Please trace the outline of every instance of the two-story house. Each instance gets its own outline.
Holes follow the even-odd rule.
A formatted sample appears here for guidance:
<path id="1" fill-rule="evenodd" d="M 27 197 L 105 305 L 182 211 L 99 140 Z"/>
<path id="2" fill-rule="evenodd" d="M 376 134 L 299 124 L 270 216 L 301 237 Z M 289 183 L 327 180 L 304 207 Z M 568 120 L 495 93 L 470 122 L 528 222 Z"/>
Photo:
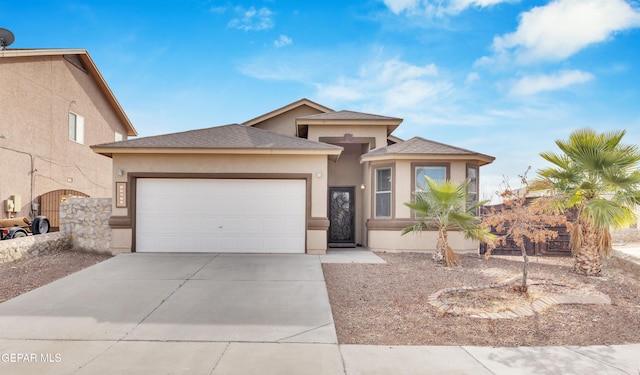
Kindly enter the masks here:
<path id="1" fill-rule="evenodd" d="M 44 215 L 50 218 L 52 228 L 58 227 L 60 201 L 69 196 L 111 197 L 112 193 L 112 160 L 91 151 L 89 145 L 123 140 L 138 134 L 86 50 L 66 49 L 0 49 L 0 191 L 1 217 Z"/>

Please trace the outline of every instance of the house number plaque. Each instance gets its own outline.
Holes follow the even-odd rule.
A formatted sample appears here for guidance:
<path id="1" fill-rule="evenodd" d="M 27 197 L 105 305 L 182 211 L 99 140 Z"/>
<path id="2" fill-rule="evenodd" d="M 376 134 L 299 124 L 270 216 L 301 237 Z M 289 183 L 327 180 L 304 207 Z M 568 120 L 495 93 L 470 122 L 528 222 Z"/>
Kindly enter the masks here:
<path id="1" fill-rule="evenodd" d="M 127 183 L 125 182 L 116 182 L 116 207 L 119 208 L 126 208 L 127 206 Z"/>

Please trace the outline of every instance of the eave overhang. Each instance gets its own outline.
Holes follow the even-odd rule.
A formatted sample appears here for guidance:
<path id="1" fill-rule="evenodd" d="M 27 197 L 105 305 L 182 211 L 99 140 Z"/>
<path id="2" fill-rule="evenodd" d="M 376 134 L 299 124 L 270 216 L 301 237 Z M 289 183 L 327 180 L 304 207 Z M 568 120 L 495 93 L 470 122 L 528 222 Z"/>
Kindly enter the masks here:
<path id="1" fill-rule="evenodd" d="M 97 153 L 112 158 L 114 154 L 142 155 L 159 154 L 179 154 L 184 155 L 189 154 L 204 155 L 208 154 L 213 155 L 324 155 L 328 156 L 331 161 L 337 161 L 343 150 L 342 146 L 329 149 L 282 149 L 260 148 L 165 148 L 157 148 L 109 147 L 91 146 L 92 150 Z"/>
<path id="2" fill-rule="evenodd" d="M 138 136 L 137 132 L 104 78 L 101 74 L 93 60 L 86 49 L 7 49 L 5 50 L 0 50 L 0 58 L 23 57 L 57 56 L 74 55 L 78 56 L 82 62 L 87 73 L 92 77 L 110 105 L 113 109 L 116 115 L 126 128 L 128 136 Z"/>
<path id="3" fill-rule="evenodd" d="M 490 156 L 478 153 L 473 154 L 387 154 L 371 156 L 362 155 L 360 159 L 360 163 L 396 160 L 407 160 L 418 161 L 422 160 L 429 161 L 465 161 L 473 163 L 479 166 L 482 166 L 490 164 L 495 160 L 495 157 Z"/>

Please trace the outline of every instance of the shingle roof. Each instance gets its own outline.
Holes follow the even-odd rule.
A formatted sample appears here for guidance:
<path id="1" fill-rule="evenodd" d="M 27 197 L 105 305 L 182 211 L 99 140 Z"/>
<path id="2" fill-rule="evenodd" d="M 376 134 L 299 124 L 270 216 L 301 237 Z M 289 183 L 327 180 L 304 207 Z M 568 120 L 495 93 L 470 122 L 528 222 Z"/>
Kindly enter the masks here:
<path id="1" fill-rule="evenodd" d="M 418 137 L 414 137 L 406 141 L 398 143 L 385 147 L 373 150 L 364 155 L 364 157 L 373 156 L 379 156 L 393 154 L 421 154 L 444 155 L 478 155 L 492 158 L 492 157 L 458 147 L 452 146 Z"/>
<path id="2" fill-rule="evenodd" d="M 324 113 L 314 115 L 306 116 L 300 118 L 297 120 L 375 120 L 396 120 L 401 121 L 401 119 L 397 118 L 377 115 L 352 111 L 345 110 L 341 110 L 336 112 Z"/>
<path id="3" fill-rule="evenodd" d="M 112 148 L 116 149 L 127 148 L 167 148 L 222 149 L 244 149 L 251 148 L 274 149 L 316 149 L 323 150 L 341 149 L 341 147 L 324 143 L 312 141 L 306 139 L 282 135 L 257 128 L 236 124 L 221 126 L 142 138 L 91 146 L 95 148 Z"/>

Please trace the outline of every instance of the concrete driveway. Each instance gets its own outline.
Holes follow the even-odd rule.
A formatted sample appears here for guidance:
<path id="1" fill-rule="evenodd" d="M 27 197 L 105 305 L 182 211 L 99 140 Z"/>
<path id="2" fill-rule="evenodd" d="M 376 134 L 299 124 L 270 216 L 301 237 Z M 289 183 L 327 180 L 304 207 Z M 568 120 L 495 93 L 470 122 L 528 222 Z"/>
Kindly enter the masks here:
<path id="1" fill-rule="evenodd" d="M 96 373 L 95 363 L 131 358 L 137 361 L 165 353 L 157 358 L 148 358 L 150 362 L 167 361 L 170 369 L 177 365 L 184 369 L 191 368 L 196 364 L 194 356 L 203 356 L 208 359 L 197 363 L 213 367 L 230 342 L 264 343 L 337 344 L 337 339 L 319 257 L 302 255 L 162 254 L 123 254 L 92 267 L 0 304 L 0 353 L 27 353 L 37 355 L 37 364 L 20 364 L 21 370 L 59 369 L 61 374 L 82 366 L 89 373 Z M 177 360 L 177 353 L 189 353 L 184 364 Z M 57 367 L 45 362 L 47 353 L 51 355 L 51 363 L 60 360 Z M 12 362 L 0 360 L 0 372 Z"/>

